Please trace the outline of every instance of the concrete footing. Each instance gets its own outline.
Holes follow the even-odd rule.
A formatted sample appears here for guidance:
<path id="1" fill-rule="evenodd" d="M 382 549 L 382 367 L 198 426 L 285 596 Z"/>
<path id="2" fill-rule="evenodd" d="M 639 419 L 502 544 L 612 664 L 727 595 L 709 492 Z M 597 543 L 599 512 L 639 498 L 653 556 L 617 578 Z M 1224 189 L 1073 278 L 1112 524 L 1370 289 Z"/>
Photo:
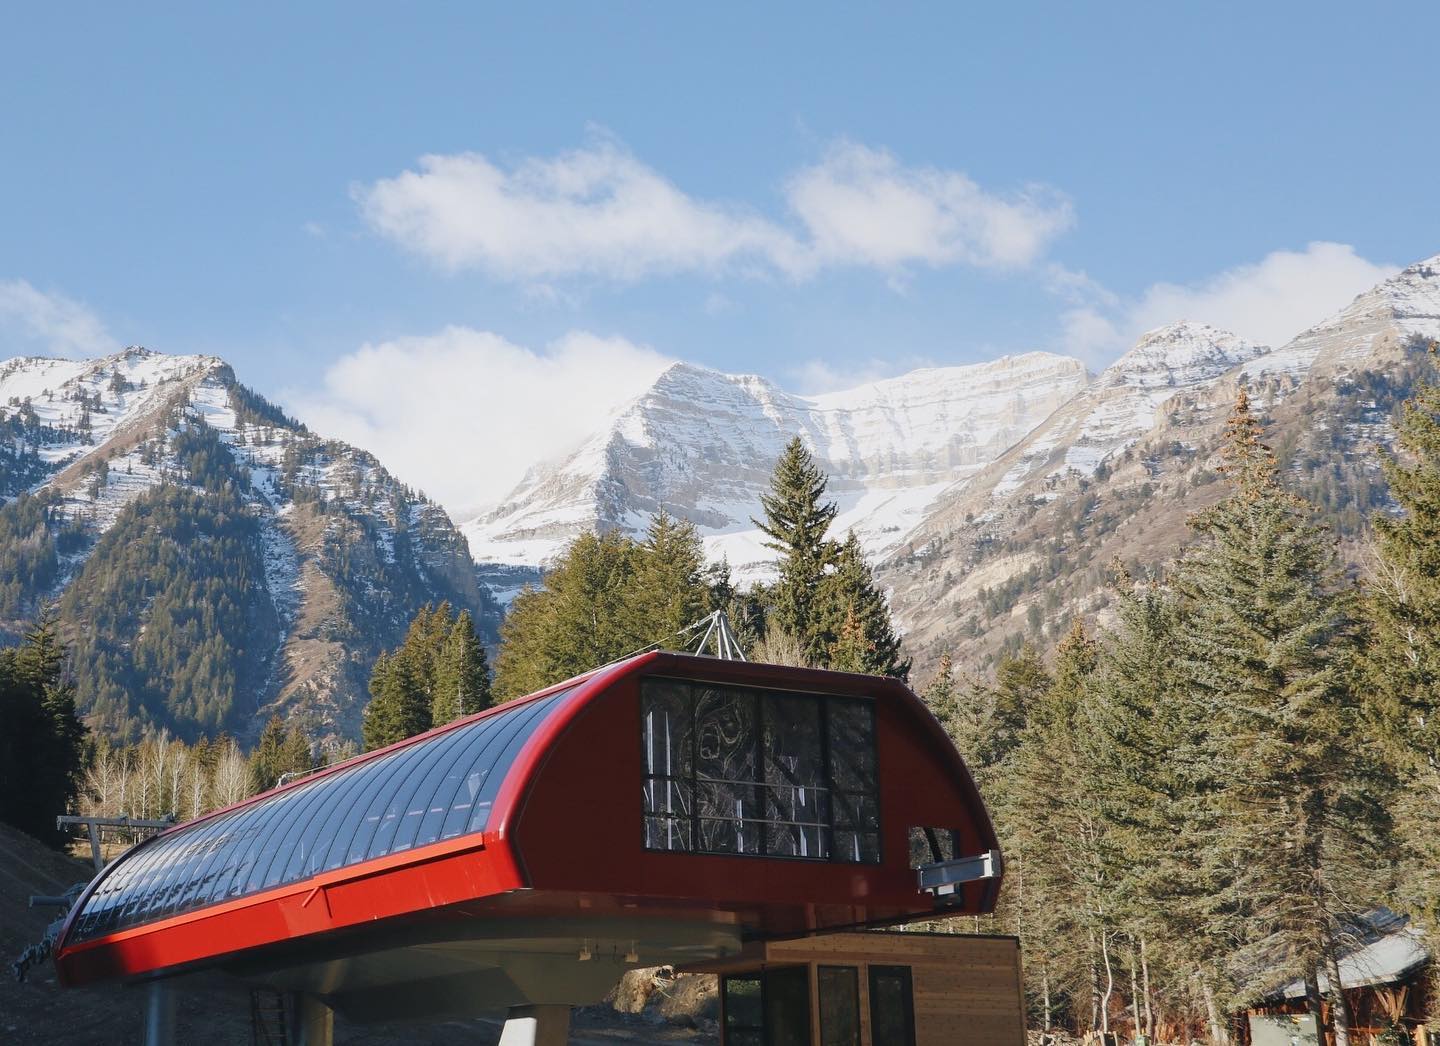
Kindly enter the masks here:
<path id="1" fill-rule="evenodd" d="M 536 1005 L 510 1008 L 498 1046 L 567 1046 L 570 1026 L 570 1007 L 566 1005 Z"/>

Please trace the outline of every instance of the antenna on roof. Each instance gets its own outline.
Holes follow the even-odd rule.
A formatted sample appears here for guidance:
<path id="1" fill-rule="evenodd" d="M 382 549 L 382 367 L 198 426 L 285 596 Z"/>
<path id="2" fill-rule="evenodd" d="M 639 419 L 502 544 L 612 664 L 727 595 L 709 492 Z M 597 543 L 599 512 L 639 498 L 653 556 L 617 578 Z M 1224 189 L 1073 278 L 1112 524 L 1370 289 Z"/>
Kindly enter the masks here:
<path id="1" fill-rule="evenodd" d="M 678 632 L 679 636 L 691 635 L 704 626 L 704 632 L 692 652 L 698 655 L 709 656 L 708 649 L 713 646 L 715 657 L 724 660 L 747 660 L 733 632 L 725 612 L 717 609 L 713 613 Z"/>

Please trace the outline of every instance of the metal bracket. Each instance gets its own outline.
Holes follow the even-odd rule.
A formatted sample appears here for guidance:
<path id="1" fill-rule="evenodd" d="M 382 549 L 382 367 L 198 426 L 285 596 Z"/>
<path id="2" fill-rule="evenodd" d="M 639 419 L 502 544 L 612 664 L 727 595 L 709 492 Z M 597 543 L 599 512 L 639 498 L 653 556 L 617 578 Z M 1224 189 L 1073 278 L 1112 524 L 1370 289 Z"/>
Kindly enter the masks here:
<path id="1" fill-rule="evenodd" d="M 921 891 L 930 893 L 938 898 L 952 897 L 958 894 L 959 887 L 965 883 L 986 880 L 998 880 L 1003 869 L 1003 861 L 999 850 L 990 850 L 980 854 L 921 866 L 917 870 L 918 887 Z"/>

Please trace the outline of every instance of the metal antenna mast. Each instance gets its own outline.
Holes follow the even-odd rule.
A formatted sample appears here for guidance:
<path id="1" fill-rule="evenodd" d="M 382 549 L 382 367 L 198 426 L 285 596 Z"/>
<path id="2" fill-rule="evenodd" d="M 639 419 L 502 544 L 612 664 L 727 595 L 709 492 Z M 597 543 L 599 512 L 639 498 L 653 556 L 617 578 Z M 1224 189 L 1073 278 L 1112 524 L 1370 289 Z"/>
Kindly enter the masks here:
<path id="1" fill-rule="evenodd" d="M 707 649 L 713 646 L 715 657 L 724 660 L 747 660 L 731 628 L 728 618 L 723 610 L 717 610 L 676 634 L 682 636 L 692 635 L 703 627 L 704 631 L 692 653 L 709 656 Z"/>

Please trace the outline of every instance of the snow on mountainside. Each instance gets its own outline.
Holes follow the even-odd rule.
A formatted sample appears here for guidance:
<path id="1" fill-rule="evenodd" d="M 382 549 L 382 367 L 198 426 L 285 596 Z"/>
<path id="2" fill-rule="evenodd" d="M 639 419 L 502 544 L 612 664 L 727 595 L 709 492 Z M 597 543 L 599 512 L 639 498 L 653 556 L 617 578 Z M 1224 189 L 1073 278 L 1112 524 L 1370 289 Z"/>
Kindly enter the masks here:
<path id="1" fill-rule="evenodd" d="M 1440 330 L 1440 254 L 1414 264 L 1355 298 L 1344 310 L 1297 336 L 1287 345 L 1258 359 L 1243 369 L 1250 378 L 1268 374 L 1289 374 L 1302 379 L 1314 368 L 1325 372 L 1365 365 L 1383 344 L 1400 344 L 1414 335 L 1433 339 Z"/>
<path id="2" fill-rule="evenodd" d="M 102 539 L 119 522 L 148 535 L 145 519 L 163 514 L 152 498 L 166 488 L 214 497 L 225 475 L 243 476 L 242 501 L 253 522 L 255 585 L 244 585 L 252 634 L 224 637 L 235 646 L 236 693 L 224 695 L 224 728 L 243 733 L 256 728 L 260 709 L 297 708 L 311 716 L 321 733 L 356 736 L 369 663 L 380 648 L 395 644 L 416 606 L 442 598 L 470 608 L 489 635 L 494 633 L 497 609 L 478 583 L 466 546 L 443 509 L 411 492 L 365 451 L 318 437 L 239 384 L 227 363 L 213 356 L 170 356 L 135 347 L 104 359 L 76 361 L 24 357 L 0 362 L 0 524 L 8 534 L 40 504 L 49 522 L 25 540 L 44 547 L 36 568 L 26 559 L 24 581 L 0 594 L 0 630 L 15 630 L 42 602 L 62 596 L 76 583 L 98 585 L 108 566 L 93 557 L 120 554 Z M 131 708 L 119 717 L 129 723 L 146 716 L 187 734 L 222 724 L 166 719 L 165 710 Z M 69 627 L 87 631 L 103 607 L 89 608 L 62 602 Z M 115 636 L 117 664 L 125 665 L 133 637 Z M 223 459 L 217 463 L 195 456 L 213 438 Z M 136 693 L 147 684 L 142 668 L 122 668 L 132 673 Z M 192 703 L 181 685 L 171 691 L 176 707 Z M 80 693 L 82 707 L 97 695 Z"/>
<path id="3" fill-rule="evenodd" d="M 1388 503 L 1375 449 L 1390 442 L 1392 411 L 1431 370 L 1421 343 L 1440 337 L 1440 256 L 1418 263 L 1362 294 L 1337 314 L 1272 351 L 1196 323 L 1179 324 L 1150 333 L 1072 401 L 982 472 L 940 499 L 881 567 L 880 578 L 890 589 L 892 606 L 922 675 L 943 650 L 975 667 L 1027 640 L 1043 646 L 1054 642 L 1073 616 L 1104 613 L 1108 565 L 1118 556 L 1134 570 L 1161 568 L 1187 541 L 1186 518 L 1220 498 L 1223 488 L 1214 457 L 1225 418 L 1242 382 L 1262 414 L 1291 488 L 1321 507 L 1341 538 L 1342 549 L 1358 557 L 1368 518 Z"/>
<path id="4" fill-rule="evenodd" d="M 1044 353 L 1032 353 L 972 366 L 926 369 L 844 391 L 809 397 L 790 394 L 758 376 L 730 375 L 688 364 L 673 364 L 646 392 L 617 412 L 611 423 L 565 460 L 535 468 L 499 508 L 463 526 L 478 563 L 534 567 L 546 561 L 583 529 L 621 528 L 636 534 L 660 508 L 699 526 L 712 556 L 725 555 L 741 576 L 756 576 L 769 556 L 749 518 L 759 512 L 759 497 L 786 442 L 799 433 L 831 477 L 830 491 L 840 505 L 839 527 L 855 529 L 873 556 L 892 548 L 942 489 L 976 472 L 1085 385 L 1087 377 L 1079 361 Z"/>
<path id="5" fill-rule="evenodd" d="M 1200 389 L 1217 380 L 1236 365 L 1256 358 L 1268 350 L 1233 334 L 1202 324 L 1182 322 L 1145 333 L 1131 350 L 1112 364 L 1090 385 L 1001 458 L 1004 467 L 993 467 L 966 487 L 969 495 L 988 483 L 988 493 L 999 497 L 1019 490 L 1030 479 L 1045 479 L 1069 473 L 1091 477 L 1106 459 L 1123 450 L 1153 428 L 1165 402 L 1180 393 Z"/>

